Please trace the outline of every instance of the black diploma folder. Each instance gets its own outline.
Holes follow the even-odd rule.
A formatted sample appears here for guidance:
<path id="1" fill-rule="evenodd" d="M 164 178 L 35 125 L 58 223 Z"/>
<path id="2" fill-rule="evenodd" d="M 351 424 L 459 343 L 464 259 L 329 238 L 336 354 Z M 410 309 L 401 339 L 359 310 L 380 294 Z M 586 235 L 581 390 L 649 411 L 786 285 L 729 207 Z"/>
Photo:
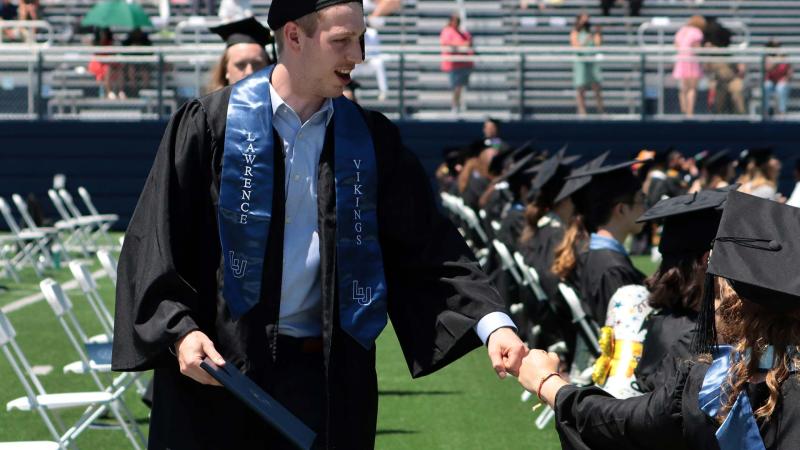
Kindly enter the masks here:
<path id="1" fill-rule="evenodd" d="M 299 419 L 262 389 L 258 385 L 232 365 L 217 366 L 208 357 L 200 364 L 209 374 L 254 411 L 263 419 L 289 440 L 299 449 L 310 450 L 317 434 L 307 426 Z"/>

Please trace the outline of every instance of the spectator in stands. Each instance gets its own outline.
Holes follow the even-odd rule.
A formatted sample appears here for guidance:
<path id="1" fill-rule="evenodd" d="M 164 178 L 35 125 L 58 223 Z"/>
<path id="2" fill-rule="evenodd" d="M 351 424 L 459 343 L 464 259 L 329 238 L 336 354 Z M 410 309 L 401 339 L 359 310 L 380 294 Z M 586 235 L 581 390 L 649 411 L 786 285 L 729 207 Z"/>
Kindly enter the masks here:
<path id="1" fill-rule="evenodd" d="M 473 61 L 456 61 L 448 59 L 452 57 L 457 58 L 467 56 L 474 55 L 472 36 L 468 31 L 460 29 L 460 17 L 457 12 L 451 15 L 448 23 L 440 34 L 440 44 L 442 48 L 442 55 L 441 70 L 449 74 L 450 85 L 453 91 L 452 100 L 452 113 L 457 114 L 461 109 L 461 95 L 464 88 L 469 82 L 469 78 L 474 66 Z"/>
<path id="2" fill-rule="evenodd" d="M 11 3 L 11 0 L 2 0 L 2 3 L 0 3 L 0 20 L 8 21 L 17 19 L 18 7 Z M 3 40 L 16 40 L 16 33 L 14 29 L 10 28 L 3 28 Z"/>
<path id="3" fill-rule="evenodd" d="M 131 95 L 136 95 L 140 89 L 147 89 L 150 85 L 150 75 L 151 65 L 147 63 L 137 63 L 133 64 L 127 64 L 125 68 L 126 82 L 127 85 L 125 90 Z M 148 34 L 138 27 L 130 32 L 124 41 L 122 41 L 122 46 L 153 46 L 149 38 Z M 136 55 L 143 56 L 142 52 Z"/>
<path id="4" fill-rule="evenodd" d="M 800 207 L 800 159 L 796 159 L 794 167 L 794 179 L 796 183 L 790 197 L 786 203 L 791 206 Z"/>
<path id="5" fill-rule="evenodd" d="M 220 36 L 226 43 L 226 49 L 217 64 L 212 70 L 211 79 L 207 88 L 207 92 L 212 92 L 234 83 L 271 64 L 271 60 L 264 47 L 273 41 L 269 30 L 253 17 L 213 27 L 209 29 Z"/>
<path id="6" fill-rule="evenodd" d="M 764 83 L 764 95 L 767 99 L 767 104 L 771 103 L 772 97 L 775 97 L 777 104 L 776 114 L 781 115 L 786 114 L 790 91 L 789 83 L 792 73 L 791 65 L 786 61 L 785 56 L 781 53 L 777 51 L 766 56 L 765 69 L 766 79 Z M 777 49 L 782 45 L 779 41 L 772 39 L 765 46 L 773 49 Z"/>
<path id="7" fill-rule="evenodd" d="M 39 20 L 39 0 L 19 0 L 18 12 L 19 20 Z"/>
<path id="8" fill-rule="evenodd" d="M 585 93 L 587 88 L 591 88 L 595 94 L 598 112 L 603 115 L 604 109 L 601 88 L 601 75 L 600 68 L 595 61 L 590 59 L 595 55 L 589 51 L 579 51 L 575 53 L 576 59 L 573 68 L 573 79 L 576 90 L 577 104 L 577 113 L 582 116 L 586 115 L 586 108 Z M 602 45 L 602 38 L 600 26 L 592 30 L 589 14 L 583 13 L 576 17 L 574 27 L 570 34 L 570 42 L 572 47 L 576 49 L 584 49 Z"/>
<path id="9" fill-rule="evenodd" d="M 694 55 L 695 48 L 701 47 L 703 42 L 703 31 L 706 24 L 703 16 L 693 15 L 684 26 L 679 29 L 674 38 L 674 44 L 677 49 L 677 59 L 673 71 L 673 77 L 680 83 L 679 94 L 680 112 L 690 119 L 694 114 L 698 83 L 703 75 L 701 64 Z"/>
<path id="10" fill-rule="evenodd" d="M 713 87 L 709 94 L 709 104 L 713 106 L 714 111 L 719 114 L 745 114 L 744 90 L 745 86 L 744 79 L 746 75 L 746 68 L 744 64 L 728 61 L 716 60 L 707 64 L 707 70 L 712 76 L 714 82 Z M 706 16 L 706 24 L 704 35 L 705 46 L 716 48 L 727 48 L 731 42 L 732 32 L 721 24 L 714 18 Z"/>
<path id="11" fill-rule="evenodd" d="M 640 11 L 644 0 L 628 0 L 628 8 L 629 16 L 636 17 L 640 15 Z M 602 10 L 604 16 L 610 16 L 610 10 L 612 6 L 616 3 L 616 0 L 600 0 L 600 6 Z"/>
<path id="12" fill-rule="evenodd" d="M 125 99 L 126 95 L 123 89 L 123 77 L 120 63 L 106 62 L 98 60 L 94 58 L 88 64 L 88 71 L 94 75 L 97 82 L 102 83 L 106 97 L 113 100 L 118 98 Z M 112 32 L 109 28 L 95 29 L 93 46 L 114 46 L 114 37 Z M 111 53 L 99 53 L 95 56 L 107 56 Z"/>
<path id="13" fill-rule="evenodd" d="M 373 71 L 379 90 L 378 99 L 381 101 L 385 100 L 388 90 L 388 83 L 385 63 L 380 48 L 380 39 L 378 31 L 374 28 L 368 27 L 364 36 L 365 54 L 366 58 L 364 62 L 356 66 L 351 75 L 354 77 L 359 77 Z"/>

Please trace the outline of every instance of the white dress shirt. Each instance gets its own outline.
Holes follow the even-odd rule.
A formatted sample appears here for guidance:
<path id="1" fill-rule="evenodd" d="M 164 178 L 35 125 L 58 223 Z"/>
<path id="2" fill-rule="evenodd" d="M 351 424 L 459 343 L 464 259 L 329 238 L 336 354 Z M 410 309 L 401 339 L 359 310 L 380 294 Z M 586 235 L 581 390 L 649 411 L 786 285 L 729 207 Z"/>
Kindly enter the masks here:
<path id="1" fill-rule="evenodd" d="M 270 84 L 270 92 L 273 115 L 273 125 L 282 140 L 285 154 L 285 177 L 286 191 L 282 281 L 279 320 L 279 333 L 296 337 L 313 337 L 321 335 L 322 325 L 319 238 L 317 200 L 317 190 L 318 164 L 324 144 L 326 129 L 333 115 L 333 101 L 327 98 L 321 108 L 303 124 L 299 116 L 278 94 Z M 494 312 L 483 317 L 474 328 L 484 344 L 492 332 L 501 327 L 515 328 L 513 322 L 504 312 Z"/>

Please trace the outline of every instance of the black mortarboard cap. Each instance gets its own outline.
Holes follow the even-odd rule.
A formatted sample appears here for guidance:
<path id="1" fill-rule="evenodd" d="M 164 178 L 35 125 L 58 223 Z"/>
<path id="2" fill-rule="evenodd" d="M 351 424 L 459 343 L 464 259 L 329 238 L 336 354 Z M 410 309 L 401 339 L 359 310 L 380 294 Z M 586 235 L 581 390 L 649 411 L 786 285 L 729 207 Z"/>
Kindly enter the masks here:
<path id="1" fill-rule="evenodd" d="M 584 165 L 573 170 L 572 174 L 567 179 L 567 181 L 561 191 L 553 202 L 557 203 L 575 193 L 588 184 L 591 180 L 591 176 L 588 176 L 588 172 L 601 167 L 610 153 L 608 150 L 606 152 L 595 158 Z M 587 174 L 587 176 L 582 175 Z"/>
<path id="2" fill-rule="evenodd" d="M 559 202 L 572 183 L 576 181 L 584 183 L 571 194 L 581 198 L 573 197 L 577 211 L 584 213 L 587 208 L 591 207 L 599 201 L 609 200 L 625 194 L 634 192 L 641 188 L 641 182 L 631 169 L 632 165 L 650 162 L 650 160 L 632 160 L 620 163 L 604 166 L 577 169 L 566 178 L 567 182 L 555 202 Z"/>
<path id="3" fill-rule="evenodd" d="M 513 164 L 500 176 L 494 182 L 499 182 L 507 180 L 513 177 L 525 176 L 530 177 L 530 174 L 526 174 L 528 169 L 539 162 L 534 158 L 538 155 L 535 153 L 529 153 L 521 159 Z"/>
<path id="4" fill-rule="evenodd" d="M 745 150 L 741 152 L 740 157 L 741 160 L 747 162 L 752 160 L 759 166 L 763 165 L 769 161 L 773 154 L 773 149 L 770 147 L 760 147 L 756 148 L 750 148 Z"/>
<path id="5" fill-rule="evenodd" d="M 250 17 L 245 19 L 216 26 L 209 29 L 212 32 L 220 36 L 226 44 L 226 47 L 241 43 L 254 43 L 264 47 L 273 41 L 270 31 L 265 27 L 254 17 Z"/>
<path id="6" fill-rule="evenodd" d="M 797 275 L 797 263 L 800 259 L 800 242 L 797 238 L 800 233 L 800 209 L 732 190 L 728 195 L 727 203 L 714 244 L 708 267 L 708 273 L 730 280 L 734 288 L 741 297 L 771 308 L 783 309 L 800 305 L 800 279 Z"/>
<path id="7" fill-rule="evenodd" d="M 663 230 L 658 250 L 664 255 L 669 256 L 673 255 L 677 256 L 698 254 L 710 250 L 718 229 L 724 205 L 729 191 L 738 187 L 734 185 L 723 189 L 715 190 L 704 190 L 696 193 L 682 195 L 662 200 L 647 211 L 636 221 L 640 222 L 664 220 Z"/>
<path id="8" fill-rule="evenodd" d="M 543 162 L 536 171 L 536 176 L 532 182 L 532 187 L 537 190 L 541 189 L 559 173 L 562 175 L 562 179 L 568 175 L 564 171 L 559 169 L 568 166 L 581 157 L 577 156 L 566 156 L 566 144 L 554 155 Z"/>
<path id="9" fill-rule="evenodd" d="M 516 162 L 526 155 L 525 154 L 531 147 L 533 141 L 529 140 L 522 145 L 516 148 L 508 146 L 501 147 L 491 161 L 488 169 L 491 174 L 501 174 L 507 165 L 509 160 Z M 487 146 L 493 146 L 490 141 Z"/>
<path id="10" fill-rule="evenodd" d="M 800 258 L 800 241 L 796 238 L 800 233 L 800 209 L 732 190 L 728 195 L 725 207 L 709 260 L 702 307 L 698 321 L 698 330 L 693 347 L 695 352 L 706 353 L 712 350 L 716 342 L 716 332 L 714 320 L 713 276 L 725 278 L 741 298 L 754 302 L 774 311 L 782 311 L 800 306 L 800 279 L 797 275 L 797 262 Z"/>
<path id="11" fill-rule="evenodd" d="M 273 0 L 269 9 L 268 16 L 268 25 L 273 30 L 277 30 L 285 25 L 287 22 L 294 21 L 311 13 L 340 4 L 350 3 L 355 2 L 363 4 L 363 0 Z"/>
<path id="12" fill-rule="evenodd" d="M 703 161 L 703 167 L 707 169 L 710 172 L 714 172 L 724 166 L 734 161 L 730 156 L 730 150 L 721 150 L 714 153 L 707 157 Z"/>

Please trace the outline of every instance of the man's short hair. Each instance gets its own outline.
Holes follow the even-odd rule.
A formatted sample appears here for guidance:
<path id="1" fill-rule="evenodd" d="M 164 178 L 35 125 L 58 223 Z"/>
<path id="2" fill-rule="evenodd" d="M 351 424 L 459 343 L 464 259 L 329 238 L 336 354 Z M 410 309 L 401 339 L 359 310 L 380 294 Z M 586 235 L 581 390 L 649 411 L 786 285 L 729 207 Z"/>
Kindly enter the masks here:
<path id="1" fill-rule="evenodd" d="M 294 21 L 303 32 L 305 35 L 310 37 L 316 33 L 320 17 L 319 12 L 313 12 Z M 285 25 L 284 26 L 275 31 L 275 39 L 278 57 L 281 54 L 284 46 L 284 41 L 283 32 Z"/>

